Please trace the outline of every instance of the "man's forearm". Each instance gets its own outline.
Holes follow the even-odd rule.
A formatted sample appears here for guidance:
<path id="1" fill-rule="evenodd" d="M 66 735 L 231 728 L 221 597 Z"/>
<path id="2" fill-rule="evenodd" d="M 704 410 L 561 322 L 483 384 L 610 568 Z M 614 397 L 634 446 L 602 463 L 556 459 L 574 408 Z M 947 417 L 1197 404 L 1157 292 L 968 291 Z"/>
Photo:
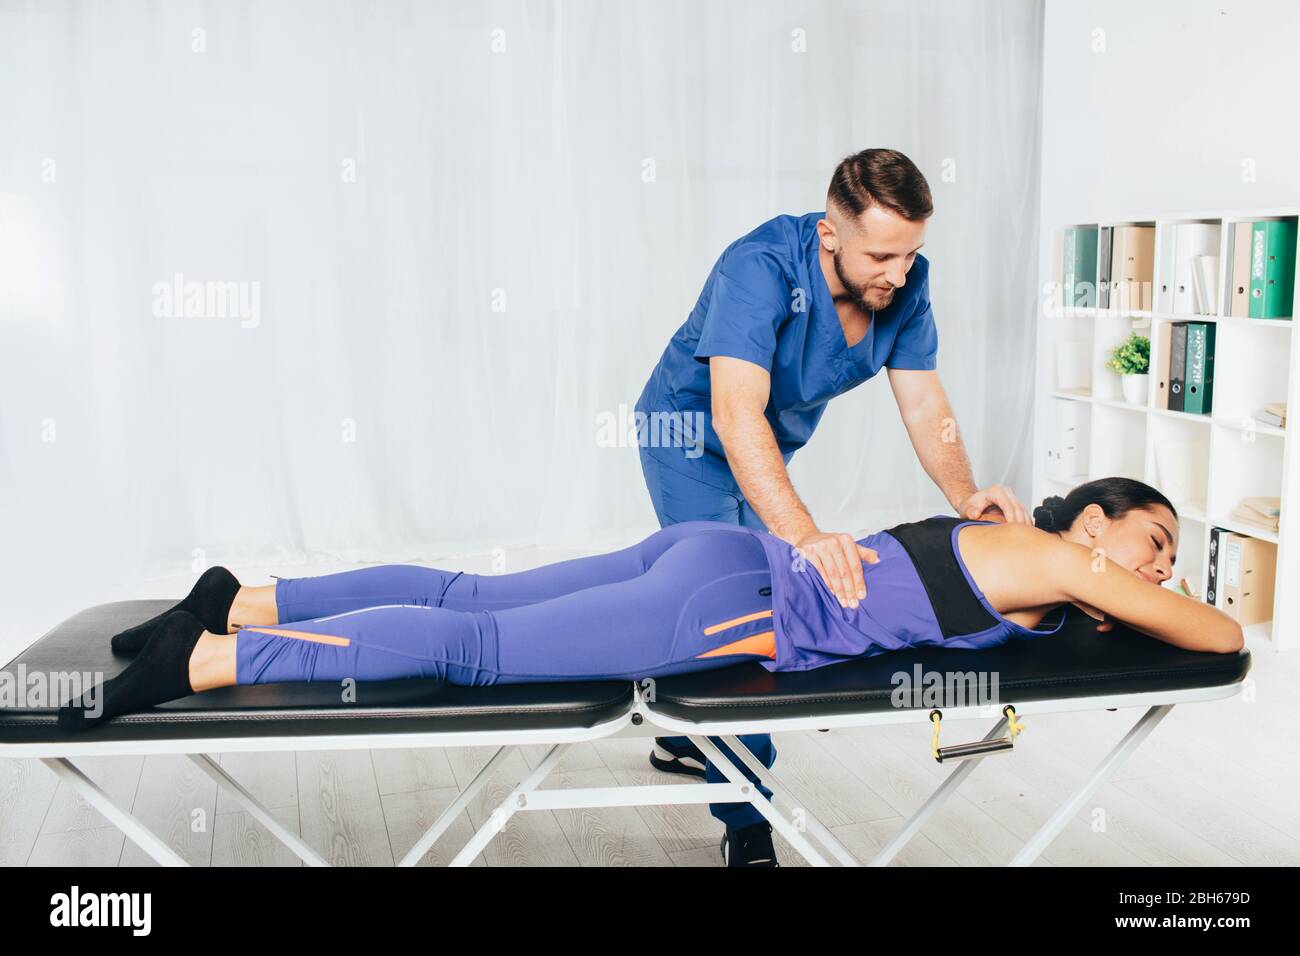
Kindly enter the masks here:
<path id="1" fill-rule="evenodd" d="M 714 421 L 714 427 L 723 443 L 730 469 L 746 500 L 773 534 L 792 544 L 797 543 L 817 528 L 790 481 L 786 467 L 770 425 L 762 415 L 746 416 L 724 422 Z"/>
<path id="2" fill-rule="evenodd" d="M 978 490 L 967 453 L 962 442 L 959 429 L 951 407 L 944 395 L 932 400 L 904 420 L 915 451 L 924 469 L 955 509 Z"/>

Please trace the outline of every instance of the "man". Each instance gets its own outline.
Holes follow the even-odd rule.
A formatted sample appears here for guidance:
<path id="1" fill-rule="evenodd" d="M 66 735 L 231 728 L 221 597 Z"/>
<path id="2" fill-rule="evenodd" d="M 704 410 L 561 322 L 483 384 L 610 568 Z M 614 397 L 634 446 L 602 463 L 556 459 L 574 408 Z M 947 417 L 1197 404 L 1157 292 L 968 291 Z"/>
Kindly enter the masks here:
<path id="1" fill-rule="evenodd" d="M 919 254 L 933 201 L 925 177 L 904 154 L 890 149 L 868 149 L 842 160 L 831 179 L 824 213 L 776 217 L 727 246 L 713 268 L 694 309 L 669 342 L 635 406 L 646 419 L 670 425 L 642 433 L 639 445 L 644 476 L 661 526 L 688 520 L 726 521 L 767 530 L 798 548 L 845 607 L 855 607 L 866 596 L 862 562 L 879 560 L 848 533 L 819 530 L 793 488 L 785 467 L 795 452 L 809 440 L 829 400 L 873 377 L 884 367 L 910 439 L 924 469 L 961 517 L 1033 523 L 1009 487 L 977 488 L 936 368 L 937 334 L 929 298 L 927 259 Z M 767 822 L 749 804 L 713 804 L 710 811 L 727 826 L 721 849 L 727 865 L 777 865 Z M 658 738 L 650 762 L 660 769 L 725 780 L 686 737 Z M 741 738 L 769 768 L 776 754 L 767 734 Z"/>

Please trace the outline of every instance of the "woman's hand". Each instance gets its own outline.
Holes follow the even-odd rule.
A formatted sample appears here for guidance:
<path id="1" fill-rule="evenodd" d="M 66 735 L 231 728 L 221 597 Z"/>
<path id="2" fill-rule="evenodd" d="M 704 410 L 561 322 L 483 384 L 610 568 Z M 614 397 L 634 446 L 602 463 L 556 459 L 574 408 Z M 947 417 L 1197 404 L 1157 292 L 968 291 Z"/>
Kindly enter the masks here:
<path id="1" fill-rule="evenodd" d="M 853 536 L 847 533 L 828 533 L 813 531 L 797 542 L 795 546 L 801 558 L 812 564 L 843 607 L 856 608 L 867 595 L 862 562 L 878 563 L 879 557 L 875 550 L 857 544 Z"/>
<path id="2" fill-rule="evenodd" d="M 1085 613 L 1097 620 L 1102 622 L 1095 629 L 1100 632 L 1107 632 L 1113 630 L 1113 620 L 1109 618 L 1104 612 L 1090 605 L 1076 601 L 1073 604 Z"/>

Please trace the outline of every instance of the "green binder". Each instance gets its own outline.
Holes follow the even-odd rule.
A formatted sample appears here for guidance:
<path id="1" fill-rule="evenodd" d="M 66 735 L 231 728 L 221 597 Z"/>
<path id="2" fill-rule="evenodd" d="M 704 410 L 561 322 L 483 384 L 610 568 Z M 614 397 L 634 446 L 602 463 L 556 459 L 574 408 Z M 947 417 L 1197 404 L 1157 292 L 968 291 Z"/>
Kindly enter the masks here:
<path id="1" fill-rule="evenodd" d="M 1215 323 L 1187 322 L 1186 352 L 1184 378 L 1184 412 L 1197 414 L 1211 414 L 1215 333 L 1216 327 Z"/>
<path id="2" fill-rule="evenodd" d="M 1252 229 L 1249 318 L 1291 318 L 1296 254 L 1297 219 L 1254 222 Z"/>
<path id="3" fill-rule="evenodd" d="M 1098 226 L 1078 227 L 1074 230 L 1074 263 L 1073 267 L 1074 285 L 1066 287 L 1073 290 L 1072 297 L 1066 300 L 1077 307 L 1090 308 L 1095 307 L 1097 302 L 1096 293 L 1098 257 Z"/>

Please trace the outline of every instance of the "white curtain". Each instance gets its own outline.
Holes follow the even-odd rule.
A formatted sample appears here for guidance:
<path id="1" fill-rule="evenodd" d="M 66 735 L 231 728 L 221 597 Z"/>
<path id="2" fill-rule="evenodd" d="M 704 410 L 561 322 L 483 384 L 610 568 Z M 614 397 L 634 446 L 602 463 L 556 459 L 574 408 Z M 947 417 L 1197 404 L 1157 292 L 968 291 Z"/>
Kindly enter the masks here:
<path id="1" fill-rule="evenodd" d="M 941 372 L 981 486 L 1004 481 L 1028 495 L 1039 143 L 1041 4 L 1034 2 L 835 0 L 520 0 L 505 2 L 0 3 L 0 582 L 7 608 L 56 590 L 77 605 L 99 588 L 213 563 L 416 560 L 521 545 L 613 548 L 656 527 L 634 448 L 601 428 L 629 411 L 670 334 L 684 320 L 722 247 L 773 215 L 821 210 L 833 166 L 847 154 L 875 145 L 904 149 L 929 177 L 937 208 L 927 233 Z M 883 374 L 832 404 L 814 440 L 791 464 L 795 485 L 824 528 L 857 531 L 949 509 L 918 465 Z"/>

